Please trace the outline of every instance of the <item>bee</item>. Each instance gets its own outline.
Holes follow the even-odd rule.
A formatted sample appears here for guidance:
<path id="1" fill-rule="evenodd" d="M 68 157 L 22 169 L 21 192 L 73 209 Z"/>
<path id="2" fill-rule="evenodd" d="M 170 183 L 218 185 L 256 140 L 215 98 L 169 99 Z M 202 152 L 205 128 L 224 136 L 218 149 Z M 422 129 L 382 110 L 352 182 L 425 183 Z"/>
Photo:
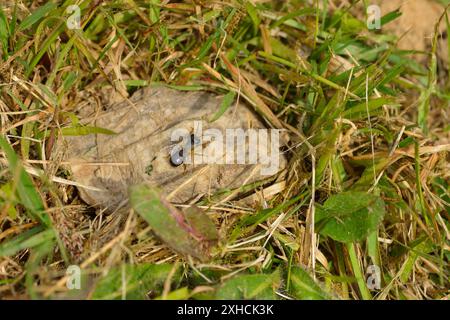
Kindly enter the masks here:
<path id="1" fill-rule="evenodd" d="M 170 155 L 170 162 L 172 166 L 177 167 L 185 163 L 185 162 L 187 155 L 186 153 L 191 150 L 197 145 L 201 143 L 201 141 L 196 135 L 192 133 L 186 144 L 184 146 L 179 144 L 177 145 L 171 150 Z"/>

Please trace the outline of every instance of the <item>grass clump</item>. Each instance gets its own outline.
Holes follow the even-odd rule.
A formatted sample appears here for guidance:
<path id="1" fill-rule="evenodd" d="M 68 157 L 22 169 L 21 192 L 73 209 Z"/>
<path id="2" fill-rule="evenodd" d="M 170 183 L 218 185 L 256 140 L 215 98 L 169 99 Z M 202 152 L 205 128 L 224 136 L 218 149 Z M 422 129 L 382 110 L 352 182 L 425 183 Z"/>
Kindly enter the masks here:
<path id="1" fill-rule="evenodd" d="M 67 297 L 74 293 L 66 287 L 68 265 L 79 265 L 86 278 L 79 293 L 82 298 L 246 298 L 441 299 L 449 295 L 449 254 L 449 98 L 448 67 L 436 53 L 440 34 L 435 35 L 431 51 L 421 53 L 426 65 L 411 58 L 411 52 L 396 49 L 396 38 L 382 31 L 368 31 L 365 21 L 365 1 L 231 1 L 227 2 L 138 0 L 86 1 L 4 1 L 0 10 L 0 149 L 0 297 Z M 55 147 L 63 134 L 98 133 L 72 130 L 81 120 L 78 107 L 108 95 L 122 100 L 141 87 L 160 82 L 182 90 L 206 90 L 247 101 L 270 127 L 286 129 L 286 154 L 290 164 L 277 196 L 247 208 L 230 201 L 215 208 L 211 214 L 224 240 L 212 261 L 204 264 L 174 253 L 150 234 L 146 222 L 132 210 L 125 215 L 106 215 L 83 205 Z M 74 4 L 80 13 L 80 29 L 68 29 L 67 21 L 74 18 Z M 399 12 L 385 14 L 381 24 L 393 23 Z M 125 273 L 131 285 L 125 291 L 118 284 Z"/>

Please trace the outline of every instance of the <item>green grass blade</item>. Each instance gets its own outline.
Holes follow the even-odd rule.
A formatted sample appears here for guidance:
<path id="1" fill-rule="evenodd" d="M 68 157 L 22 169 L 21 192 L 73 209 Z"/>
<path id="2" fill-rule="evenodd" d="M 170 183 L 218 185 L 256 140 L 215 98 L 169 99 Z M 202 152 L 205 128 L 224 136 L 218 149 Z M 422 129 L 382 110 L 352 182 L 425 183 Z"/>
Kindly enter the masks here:
<path id="1" fill-rule="evenodd" d="M 0 136 L 0 148 L 3 149 L 7 157 L 11 174 L 15 177 L 17 191 L 21 202 L 35 220 L 36 219 L 49 227 L 51 226 L 51 221 L 45 210 L 42 200 L 39 194 L 36 190 L 32 180 L 22 166 L 16 154 L 5 138 Z"/>
<path id="2" fill-rule="evenodd" d="M 49 2 L 44 5 L 38 8 L 30 15 L 25 18 L 20 24 L 18 30 L 21 31 L 27 29 L 35 24 L 45 16 L 51 11 L 57 7 L 57 3 Z"/>

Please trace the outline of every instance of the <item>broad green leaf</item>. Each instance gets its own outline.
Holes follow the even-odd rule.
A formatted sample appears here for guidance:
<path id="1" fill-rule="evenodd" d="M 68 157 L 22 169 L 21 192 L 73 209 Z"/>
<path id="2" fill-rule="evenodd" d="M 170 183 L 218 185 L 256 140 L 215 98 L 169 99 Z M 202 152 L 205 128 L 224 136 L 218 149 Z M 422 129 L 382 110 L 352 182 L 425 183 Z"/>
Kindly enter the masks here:
<path id="1" fill-rule="evenodd" d="M 218 233 L 216 228 L 214 224 L 208 217 L 204 212 L 204 211 L 199 208 L 195 206 L 192 206 L 185 209 L 184 214 L 185 219 L 189 226 L 190 226 L 200 234 L 206 241 L 210 241 L 214 242 L 218 241 Z"/>
<path id="2" fill-rule="evenodd" d="M 280 286 L 281 282 L 281 276 L 278 270 L 271 274 L 263 274 L 245 275 L 237 276 L 223 283 L 218 289 L 216 293 L 216 299 L 221 300 L 247 300 L 251 299 L 264 300 L 277 300 L 276 291 Z"/>
<path id="3" fill-rule="evenodd" d="M 316 221 L 320 234 L 328 236 L 337 241 L 347 243 L 364 240 L 369 234 L 377 229 L 384 216 L 385 210 L 385 205 L 383 200 L 378 196 L 362 192 L 346 192 L 332 196 L 326 201 L 322 207 L 317 206 L 316 211 Z"/>
<path id="4" fill-rule="evenodd" d="M 235 94 L 236 95 L 234 91 L 230 91 L 225 95 L 219 108 L 219 109 L 209 121 L 209 122 L 213 122 L 219 119 L 231 105 L 233 102 L 235 98 Z"/>
<path id="5" fill-rule="evenodd" d="M 291 270 L 290 280 L 291 282 L 291 286 L 290 293 L 296 298 L 300 300 L 328 300 L 332 297 L 306 272 L 303 268 L 299 267 L 293 267 Z"/>
<path id="6" fill-rule="evenodd" d="M 167 264 L 161 264 L 157 265 L 153 264 L 143 264 L 141 265 L 125 265 L 111 269 L 106 276 L 100 279 L 96 284 L 92 298 L 95 299 L 121 299 L 124 295 L 125 299 L 136 300 L 142 300 L 147 299 L 147 295 L 150 290 L 157 291 L 152 293 L 158 293 L 173 267 L 173 265 Z M 172 279 L 177 279 L 179 275 L 175 275 Z"/>
<path id="7" fill-rule="evenodd" d="M 192 209 L 185 213 L 180 211 L 170 204 L 161 194 L 160 190 L 143 185 L 139 185 L 130 187 L 130 202 L 132 206 L 147 222 L 151 226 L 154 233 L 164 242 L 174 250 L 182 254 L 193 256 L 201 260 L 208 260 L 211 247 L 216 244 L 218 237 L 217 232 L 214 225 L 204 213 L 196 209 Z"/>

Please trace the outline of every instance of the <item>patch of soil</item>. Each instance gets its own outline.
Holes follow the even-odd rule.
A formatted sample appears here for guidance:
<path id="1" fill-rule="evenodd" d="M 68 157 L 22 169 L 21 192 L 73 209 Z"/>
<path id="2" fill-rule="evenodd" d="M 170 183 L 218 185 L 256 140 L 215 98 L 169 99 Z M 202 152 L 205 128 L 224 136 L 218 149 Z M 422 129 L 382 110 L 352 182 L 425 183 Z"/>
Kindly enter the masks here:
<path id="1" fill-rule="evenodd" d="M 431 51 L 432 43 L 436 24 L 439 20 L 445 10 L 444 6 L 433 0 L 378 0 L 383 16 L 384 15 L 399 8 L 402 13 L 400 17 L 383 27 L 387 31 L 392 33 L 401 38 L 398 43 L 398 47 L 403 50 Z M 445 17 L 439 26 L 440 36 L 438 47 L 438 57 L 446 63 L 448 62 L 448 52 L 446 28 Z M 418 60 L 422 61 L 427 58 L 422 54 Z"/>

